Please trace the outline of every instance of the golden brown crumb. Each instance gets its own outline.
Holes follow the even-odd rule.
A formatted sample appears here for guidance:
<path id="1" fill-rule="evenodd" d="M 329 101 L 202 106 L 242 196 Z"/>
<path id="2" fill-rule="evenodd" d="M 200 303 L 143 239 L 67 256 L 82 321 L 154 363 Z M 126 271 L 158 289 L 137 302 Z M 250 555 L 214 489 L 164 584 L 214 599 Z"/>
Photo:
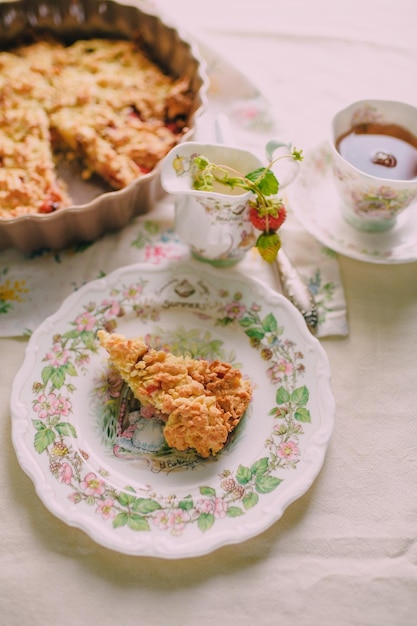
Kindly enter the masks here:
<path id="1" fill-rule="evenodd" d="M 70 201 L 56 175 L 52 152 L 49 140 L 49 128 L 47 116 L 42 107 L 31 101 L 18 101 L 11 97 L 4 100 L 0 110 L 0 217 L 15 217 L 31 212 L 48 213 L 68 205 Z"/>
<path id="2" fill-rule="evenodd" d="M 82 161 L 86 172 L 99 174 L 113 189 L 121 189 L 152 170 L 179 140 L 192 104 L 188 81 L 167 76 L 133 41 L 101 39 L 79 40 L 67 47 L 57 42 L 42 41 L 7 52 L 0 52 L 0 219 L 6 219 L 29 213 L 51 212 L 72 203 L 55 173 L 54 152 L 70 152 Z"/>
<path id="3" fill-rule="evenodd" d="M 103 330 L 98 330 L 98 336 L 100 343 L 107 351 L 113 364 L 142 405 L 151 405 L 167 416 L 164 434 L 167 444 L 180 450 L 194 449 L 203 457 L 214 455 L 224 447 L 229 435 L 239 422 L 251 400 L 252 390 L 250 382 L 242 377 L 241 372 L 229 364 L 218 360 L 212 361 L 194 359 L 175 355 L 148 347 L 140 338 L 129 339 L 117 333 L 110 334 Z"/>

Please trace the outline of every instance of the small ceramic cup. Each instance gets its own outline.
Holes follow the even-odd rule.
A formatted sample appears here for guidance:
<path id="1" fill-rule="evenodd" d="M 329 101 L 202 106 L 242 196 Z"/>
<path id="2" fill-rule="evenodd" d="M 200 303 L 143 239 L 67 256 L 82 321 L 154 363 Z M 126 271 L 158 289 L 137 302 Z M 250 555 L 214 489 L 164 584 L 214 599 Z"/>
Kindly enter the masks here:
<path id="1" fill-rule="evenodd" d="M 396 171 L 390 169 L 390 160 L 394 155 L 378 149 L 378 143 L 369 145 L 369 154 L 360 154 L 364 144 L 352 145 L 351 154 L 341 155 L 337 146 L 340 138 L 356 127 L 369 128 L 369 125 L 402 127 L 417 139 L 417 108 L 405 103 L 385 100 L 362 100 L 351 104 L 334 115 L 331 124 L 330 146 L 333 164 L 334 179 L 341 201 L 341 208 L 343 216 L 348 223 L 358 229 L 371 232 L 386 231 L 394 226 L 398 215 L 407 209 L 417 197 L 417 161 L 410 165 L 409 170 L 415 168 L 415 176 L 408 178 L 396 177 Z M 411 147 L 406 154 L 406 159 L 417 159 L 417 150 Z"/>
<path id="2" fill-rule="evenodd" d="M 203 155 L 210 161 L 245 174 L 264 166 L 260 159 L 249 151 L 220 144 L 201 144 L 197 142 L 186 142 L 173 148 L 163 160 L 161 168 L 161 183 L 164 190 L 175 197 L 175 230 L 190 249 L 194 257 L 218 267 L 224 267 L 233 265 L 241 260 L 249 249 L 256 243 L 257 236 L 249 219 L 250 200 L 254 195 L 237 187 L 232 189 L 222 185 L 210 191 L 197 190 L 192 187 L 191 165 L 194 155 Z M 282 145 L 277 143 L 269 145 L 271 153 Z M 285 183 L 288 184 L 295 176 L 294 172 L 290 175 L 286 175 Z"/>

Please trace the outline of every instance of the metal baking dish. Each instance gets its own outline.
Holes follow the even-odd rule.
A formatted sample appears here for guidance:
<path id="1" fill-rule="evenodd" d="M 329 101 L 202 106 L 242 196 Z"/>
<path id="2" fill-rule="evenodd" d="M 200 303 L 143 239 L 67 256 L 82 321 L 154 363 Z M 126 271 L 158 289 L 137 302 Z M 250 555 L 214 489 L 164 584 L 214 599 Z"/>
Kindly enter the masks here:
<path id="1" fill-rule="evenodd" d="M 96 37 L 117 37 L 135 40 L 139 36 L 152 52 L 153 57 L 164 70 L 175 76 L 187 76 L 195 99 L 187 124 L 188 130 L 181 138 L 181 142 L 193 138 L 197 118 L 204 110 L 208 83 L 204 63 L 197 50 L 176 27 L 169 25 L 148 6 L 140 3 L 135 6 L 120 4 L 111 0 L 18 0 L 13 2 L 0 2 L 0 49 L 5 50 L 23 39 L 28 32 L 51 33 L 65 43 Z M 76 164 L 67 164 L 59 172 L 76 204 L 49 214 L 33 214 L 0 220 L 0 249 L 14 247 L 24 252 L 31 252 L 41 248 L 62 249 L 78 242 L 91 242 L 107 232 L 122 228 L 136 215 L 148 213 L 161 192 L 159 166 L 121 190 L 109 191 L 105 184 L 94 180 L 83 182 Z"/>

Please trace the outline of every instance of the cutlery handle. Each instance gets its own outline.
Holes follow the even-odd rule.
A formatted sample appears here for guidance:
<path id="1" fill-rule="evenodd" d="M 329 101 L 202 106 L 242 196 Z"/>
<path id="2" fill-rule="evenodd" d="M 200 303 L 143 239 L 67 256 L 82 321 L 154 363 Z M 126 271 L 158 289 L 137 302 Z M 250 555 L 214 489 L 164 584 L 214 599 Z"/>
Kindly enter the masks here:
<path id="1" fill-rule="evenodd" d="M 274 263 L 277 270 L 283 291 L 286 296 L 292 303 L 302 314 L 310 331 L 314 334 L 316 333 L 318 324 L 318 310 L 314 299 L 306 283 L 297 270 L 292 264 L 283 250 L 281 248 Z"/>

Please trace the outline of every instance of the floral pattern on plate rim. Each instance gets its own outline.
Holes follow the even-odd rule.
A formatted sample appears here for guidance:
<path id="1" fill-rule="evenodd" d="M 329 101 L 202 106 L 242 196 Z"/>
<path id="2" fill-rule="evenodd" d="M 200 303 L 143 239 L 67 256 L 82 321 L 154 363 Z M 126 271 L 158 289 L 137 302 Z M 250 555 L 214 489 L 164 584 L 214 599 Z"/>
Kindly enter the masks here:
<path id="1" fill-rule="evenodd" d="M 210 530 L 218 519 L 241 516 L 260 503 L 264 495 L 276 490 L 284 479 L 278 474 L 283 470 L 295 469 L 300 460 L 300 442 L 311 419 L 309 408 L 309 389 L 299 382 L 305 372 L 304 357 L 293 341 L 285 338 L 283 329 L 272 312 L 263 313 L 262 306 L 257 303 L 245 304 L 241 293 L 236 291 L 231 298 L 228 291 L 219 288 L 215 323 L 220 326 L 237 325 L 244 333 L 252 348 L 257 350 L 266 364 L 266 373 L 271 383 L 276 386 L 275 403 L 269 411 L 273 427 L 264 445 L 264 454 L 249 466 L 240 464 L 236 469 L 223 471 L 219 478 L 219 486 L 201 485 L 196 496 L 159 495 L 151 487 L 141 490 L 128 486 L 118 491 L 112 484 L 110 473 L 104 468 L 92 472 L 88 464 L 88 453 L 77 445 L 77 431 L 71 422 L 72 406 L 71 396 L 76 390 L 74 382 L 76 376 L 88 370 L 92 355 L 99 350 L 95 332 L 101 327 L 115 329 L 118 319 L 131 312 L 142 320 L 157 320 L 159 309 L 142 296 L 146 293 L 147 279 L 141 280 L 111 290 L 110 296 L 97 303 L 91 302 L 71 321 L 69 330 L 54 336 L 52 345 L 43 358 L 40 379 L 32 384 L 32 406 L 37 418 L 32 420 L 34 431 L 34 448 L 40 454 L 46 455 L 51 474 L 69 490 L 68 498 L 75 504 L 83 503 L 94 508 L 95 514 L 115 529 L 124 526 L 133 531 L 167 530 L 172 537 L 180 537 L 191 525 L 203 532 Z M 105 390 L 111 401 L 111 386 Z M 206 313 L 199 310 L 195 314 L 203 317 Z"/>

